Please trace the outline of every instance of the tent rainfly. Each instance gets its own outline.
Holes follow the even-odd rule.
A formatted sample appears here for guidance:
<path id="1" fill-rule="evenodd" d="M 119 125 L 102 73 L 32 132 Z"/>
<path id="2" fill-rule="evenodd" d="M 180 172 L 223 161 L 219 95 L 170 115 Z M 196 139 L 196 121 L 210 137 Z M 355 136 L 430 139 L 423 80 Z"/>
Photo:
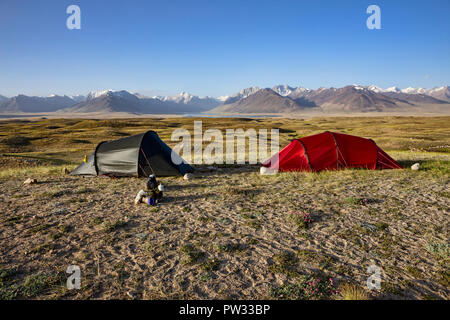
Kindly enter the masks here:
<path id="1" fill-rule="evenodd" d="M 262 166 L 273 172 L 280 171 L 310 171 L 337 170 L 346 168 L 383 169 L 401 169 L 402 167 L 393 159 L 380 148 L 376 144 L 373 140 L 345 134 L 329 132 L 322 133 L 294 140 L 279 152 L 263 163 Z"/>
<path id="2" fill-rule="evenodd" d="M 116 140 L 99 143 L 93 153 L 70 174 L 73 175 L 89 175 L 93 176 L 97 175 L 120 176 L 147 176 L 153 173 L 159 176 L 169 176 L 182 175 L 195 170 L 187 163 L 167 145 L 160 139 L 156 132 L 152 131 Z M 178 164 L 171 160 L 174 159 Z"/>

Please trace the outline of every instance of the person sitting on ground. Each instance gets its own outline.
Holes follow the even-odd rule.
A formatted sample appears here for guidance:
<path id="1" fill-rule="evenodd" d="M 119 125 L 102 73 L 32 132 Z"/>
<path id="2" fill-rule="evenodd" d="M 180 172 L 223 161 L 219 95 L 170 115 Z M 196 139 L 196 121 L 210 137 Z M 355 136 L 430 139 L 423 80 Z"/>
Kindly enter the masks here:
<path id="1" fill-rule="evenodd" d="M 143 190 L 140 190 L 137 195 L 135 199 L 135 204 L 144 203 L 148 204 L 149 205 L 154 205 L 158 204 L 161 200 L 163 195 L 164 187 L 164 185 L 160 182 L 158 183 L 156 179 L 155 175 L 152 174 L 147 181 L 146 186 L 147 191 Z"/>

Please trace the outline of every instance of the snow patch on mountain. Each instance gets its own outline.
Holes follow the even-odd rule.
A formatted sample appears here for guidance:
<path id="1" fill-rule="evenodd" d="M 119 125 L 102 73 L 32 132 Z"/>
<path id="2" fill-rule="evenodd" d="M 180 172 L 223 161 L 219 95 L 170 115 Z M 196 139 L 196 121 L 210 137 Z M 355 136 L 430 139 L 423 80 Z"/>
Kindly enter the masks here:
<path id="1" fill-rule="evenodd" d="M 117 90 L 107 89 L 109 90 L 97 91 L 93 91 L 88 93 L 86 97 L 86 101 L 90 100 L 106 95 L 112 96 L 116 96 L 124 98 L 130 97 L 132 94 L 125 90 L 115 91 Z"/>
<path id="2" fill-rule="evenodd" d="M 427 90 L 423 88 L 417 88 L 409 87 L 405 89 L 402 89 L 401 91 L 402 93 L 413 94 L 426 94 L 427 92 Z"/>
<path id="3" fill-rule="evenodd" d="M 384 89 L 383 89 L 379 87 L 374 85 L 371 85 L 367 87 L 368 90 L 378 93 L 384 92 Z"/>
<path id="4" fill-rule="evenodd" d="M 441 87 L 436 87 L 428 90 L 428 93 L 431 94 L 435 93 L 436 92 L 441 91 L 448 90 L 449 87 L 447 86 L 443 86 Z"/>
<path id="5" fill-rule="evenodd" d="M 288 86 L 289 85 L 277 85 L 273 87 L 272 90 L 276 92 L 280 95 L 283 96 L 287 96 L 291 94 L 296 88 Z"/>
<path id="6" fill-rule="evenodd" d="M 401 89 L 395 86 L 391 87 L 390 87 L 384 90 L 386 91 L 383 92 L 394 92 L 398 93 L 401 92 Z"/>
<path id="7" fill-rule="evenodd" d="M 222 102 L 226 101 L 229 97 L 230 99 L 230 96 L 220 96 L 216 99 Z"/>
<path id="8" fill-rule="evenodd" d="M 253 86 L 255 87 L 246 88 L 241 90 L 237 95 L 241 98 L 246 98 L 251 95 L 259 91 L 261 89 L 257 86 Z"/>

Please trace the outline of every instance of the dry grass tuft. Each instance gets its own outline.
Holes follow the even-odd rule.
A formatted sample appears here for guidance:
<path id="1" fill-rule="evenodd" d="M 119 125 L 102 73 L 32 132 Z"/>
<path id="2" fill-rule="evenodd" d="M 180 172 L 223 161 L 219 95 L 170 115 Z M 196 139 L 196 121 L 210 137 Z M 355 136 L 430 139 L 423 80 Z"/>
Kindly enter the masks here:
<path id="1" fill-rule="evenodd" d="M 338 287 L 339 297 L 339 299 L 346 300 L 370 300 L 370 297 L 366 290 L 355 284 L 348 283 L 344 283 Z"/>

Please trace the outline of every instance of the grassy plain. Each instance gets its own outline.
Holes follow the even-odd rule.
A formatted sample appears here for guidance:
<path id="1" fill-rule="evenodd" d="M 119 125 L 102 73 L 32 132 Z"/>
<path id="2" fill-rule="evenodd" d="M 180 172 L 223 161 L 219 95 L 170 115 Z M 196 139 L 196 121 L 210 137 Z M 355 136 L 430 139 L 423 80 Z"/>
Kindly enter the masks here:
<path id="1" fill-rule="evenodd" d="M 283 173 L 273 176 L 260 176 L 257 166 L 220 166 L 217 171 L 199 173 L 194 180 L 184 180 L 178 177 L 161 178 L 166 187 L 165 201 L 156 207 L 132 204 L 136 192 L 144 186 L 145 180 L 136 178 L 117 179 L 72 177 L 61 173 L 64 166 L 71 170 L 102 141 L 154 130 L 172 147 L 171 132 L 177 128 L 193 129 L 194 118 L 111 119 L 107 120 L 66 119 L 13 120 L 0 122 L 0 299 L 98 299 L 166 299 L 181 298 L 204 299 L 328 299 L 449 299 L 449 211 L 450 117 L 321 117 L 306 119 L 264 118 L 203 118 L 203 129 L 280 129 L 280 148 L 292 139 L 328 130 L 372 138 L 376 143 L 404 166 L 405 170 L 366 171 L 360 170 L 314 173 Z M 330 279 L 341 292 L 333 295 L 310 294 L 309 279 Z M 65 288 L 66 268 L 72 264 L 80 265 L 82 272 L 82 289 L 70 291 Z M 366 290 L 367 269 L 371 264 L 381 268 L 381 290 Z M 309 224 L 299 223 L 298 215 L 309 214 L 313 221 Z M 38 178 L 38 184 L 25 186 L 21 183 L 28 177 Z M 421 171 L 412 171 L 407 168 L 416 161 L 421 163 Z M 329 290 L 324 281 L 320 288 Z"/>

